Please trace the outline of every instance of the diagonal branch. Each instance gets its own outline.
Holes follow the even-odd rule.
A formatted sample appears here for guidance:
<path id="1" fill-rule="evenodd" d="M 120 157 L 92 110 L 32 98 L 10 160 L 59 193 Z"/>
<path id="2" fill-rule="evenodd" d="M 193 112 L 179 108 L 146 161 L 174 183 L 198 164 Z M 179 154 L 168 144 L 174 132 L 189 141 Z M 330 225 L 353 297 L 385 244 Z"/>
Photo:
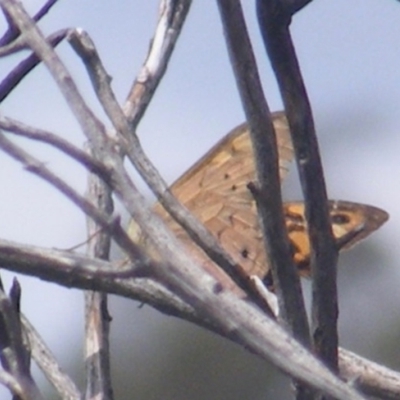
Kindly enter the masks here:
<path id="1" fill-rule="evenodd" d="M 1 287 L 0 290 L 0 358 L 3 369 L 14 377 L 18 383 L 19 388 L 16 392 L 14 387 L 12 392 L 17 399 L 36 400 L 41 400 L 42 396 L 33 379 L 30 372 L 30 356 L 23 341 L 22 329 L 19 312 L 20 292 L 19 285 L 15 279 L 10 294 L 8 298 Z"/>
<path id="2" fill-rule="evenodd" d="M 5 13 L 6 18 L 9 23 L 9 29 L 5 33 L 0 39 L 0 46 L 7 44 L 16 39 L 19 34 L 19 31 L 13 23 L 9 15 Z M 41 20 L 59 0 L 48 0 L 39 10 L 33 17 L 33 21 L 37 22 Z"/>
<path id="3" fill-rule="evenodd" d="M 41 59 L 46 66 L 56 83 L 81 127 L 83 132 L 92 143 L 99 149 L 105 145 L 106 131 L 104 126 L 101 122 L 90 109 L 85 102 L 70 74 L 54 50 L 46 40 L 42 33 L 22 7 L 17 5 L 13 0 L 2 0 L 0 4 L 12 18 L 15 23 L 23 34 L 22 36 L 25 44 L 29 46 Z M 105 158 L 108 153 L 114 153 L 108 146 L 103 153 Z"/>
<path id="4" fill-rule="evenodd" d="M 76 386 L 70 378 L 60 367 L 52 353 L 38 333 L 25 316 L 21 313 L 21 319 L 25 333 L 27 334 L 29 343 L 33 358 L 46 377 L 60 395 L 62 399 L 75 400 L 81 400 L 82 396 Z"/>
<path id="5" fill-rule="evenodd" d="M 0 83 L 0 103 L 4 100 L 29 72 L 31 72 L 41 61 L 34 52 L 26 58 L 17 65 Z M 55 47 L 64 39 L 68 32 L 68 29 L 63 29 L 49 36 L 47 39 L 51 46 Z M 18 50 L 18 46 L 14 45 L 18 43 L 10 43 L 10 52 L 12 49 L 13 52 Z M 0 49 L 0 55 L 2 50 L 3 50 L 2 54 L 3 56 L 7 54 L 6 48 Z M 21 37 L 20 44 L 24 43 Z"/>
<path id="6" fill-rule="evenodd" d="M 104 164 L 104 163 L 64 139 L 62 135 L 55 135 L 54 133 L 41 129 L 29 126 L 13 119 L 0 115 L 0 128 L 19 136 L 42 142 L 47 144 L 57 149 L 66 154 L 85 167 L 91 172 L 95 173 L 99 176 L 107 177 L 107 169 Z"/>
<path id="7" fill-rule="evenodd" d="M 145 112 L 166 70 L 168 63 L 189 11 L 192 0 L 162 0 L 159 9 L 160 14 L 154 36 L 151 42 L 147 57 L 128 95 L 124 108 L 124 112 L 132 126 L 135 130 Z"/>
<path id="8" fill-rule="evenodd" d="M 69 185 L 51 171 L 42 163 L 6 138 L 4 134 L 0 133 L 0 147 L 7 153 L 15 159 L 24 164 L 29 172 L 33 173 L 51 184 L 55 187 L 82 210 L 87 215 L 94 219 L 101 225 L 104 230 L 111 233 L 114 239 L 123 250 L 134 260 L 132 268 L 132 272 L 135 267 L 141 267 L 152 264 L 151 262 L 140 247 L 132 241 L 122 227 L 118 217 L 113 217 L 103 213 L 99 209 L 78 193 Z M 131 182 L 129 179 L 126 185 Z M 126 181 L 128 179 L 125 175 Z"/>

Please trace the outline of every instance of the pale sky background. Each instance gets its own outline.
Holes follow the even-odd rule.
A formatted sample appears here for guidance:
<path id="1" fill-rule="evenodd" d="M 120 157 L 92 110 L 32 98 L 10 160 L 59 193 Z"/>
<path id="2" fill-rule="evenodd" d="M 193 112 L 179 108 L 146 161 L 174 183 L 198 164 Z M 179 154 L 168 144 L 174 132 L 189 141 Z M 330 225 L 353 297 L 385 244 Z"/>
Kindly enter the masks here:
<path id="1" fill-rule="evenodd" d="M 400 348 L 389 344 L 399 339 L 400 296 L 399 243 L 400 233 L 399 188 L 400 111 L 400 3 L 395 1 L 359 0 L 319 0 L 312 3 L 293 19 L 292 32 L 313 109 L 320 142 L 330 198 L 367 203 L 383 208 L 391 215 L 389 222 L 366 242 L 342 258 L 339 274 L 341 344 L 348 349 L 400 369 Z M 277 383 L 269 383 L 266 376 L 274 370 L 240 349 L 189 325 L 125 300 L 112 299 L 111 309 L 114 319 L 112 326 L 112 343 L 115 349 L 113 368 L 123 368 L 126 375 L 116 378 L 116 399 L 130 398 L 123 391 L 135 387 L 136 398 L 162 399 L 212 399 L 267 398 L 278 393 L 280 398 L 291 398 Z M 227 132 L 244 118 L 228 59 L 215 0 L 196 0 L 193 5 L 165 77 L 137 132 L 149 155 L 168 181 L 174 180 Z M 41 28 L 48 34 L 65 27 L 82 27 L 91 35 L 109 73 L 113 78 L 113 88 L 122 103 L 146 54 L 156 21 L 158 1 L 97 1 L 65 0 L 60 2 L 41 23 Z M 0 158 L 0 184 L 3 189 L 0 204 L 0 238 L 43 246 L 69 248 L 85 240 L 85 221 L 81 213 L 51 187 L 25 172 L 21 166 L 3 154 Z M 69 371 L 81 361 L 83 321 L 81 293 L 20 276 L 23 292 L 22 308 Z M 81 146 L 84 138 L 46 70 L 39 66 L 2 104 L 1 112 L 29 124 L 53 130 Z M 243 2 L 270 110 L 281 109 L 281 100 L 258 33 L 253 0 Z M 35 143 L 17 140 L 83 192 L 86 181 L 85 172 L 61 155 Z M 77 80 L 82 92 L 96 112 L 100 110 L 81 62 L 66 42 L 57 49 Z M 293 173 L 287 186 L 287 200 L 299 199 Z M 17 61 L 17 57 L 0 63 L 0 77 L 4 77 Z M 36 11 L 41 2 L 24 0 L 30 12 Z M 3 272 L 2 276 L 7 288 L 14 274 Z M 179 372 L 175 364 L 185 364 L 185 373 Z M 140 391 L 144 381 L 150 378 L 148 387 Z M 163 385 L 160 393 L 155 388 L 156 382 Z M 169 385 L 171 381 L 181 382 L 178 386 Z M 200 361 L 207 365 L 199 371 Z M 9 397 L 0 391 L 0 399 Z"/>

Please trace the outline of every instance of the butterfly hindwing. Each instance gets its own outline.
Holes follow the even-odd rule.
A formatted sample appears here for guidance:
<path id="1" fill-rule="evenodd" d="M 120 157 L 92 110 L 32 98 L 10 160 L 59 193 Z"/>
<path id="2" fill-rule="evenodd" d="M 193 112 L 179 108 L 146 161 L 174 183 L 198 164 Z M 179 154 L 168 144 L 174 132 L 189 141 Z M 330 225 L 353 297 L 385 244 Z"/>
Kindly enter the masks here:
<path id="1" fill-rule="evenodd" d="M 388 214 L 384 211 L 378 208 L 372 206 L 356 203 L 344 201 L 330 201 L 328 203 L 333 233 L 339 250 L 348 249 L 380 227 L 388 218 Z M 284 204 L 284 212 L 289 239 L 291 246 L 295 263 L 301 275 L 310 277 L 310 254 L 311 248 L 308 234 L 307 233 L 307 223 L 305 217 L 305 204 L 302 202 L 289 202 Z"/>

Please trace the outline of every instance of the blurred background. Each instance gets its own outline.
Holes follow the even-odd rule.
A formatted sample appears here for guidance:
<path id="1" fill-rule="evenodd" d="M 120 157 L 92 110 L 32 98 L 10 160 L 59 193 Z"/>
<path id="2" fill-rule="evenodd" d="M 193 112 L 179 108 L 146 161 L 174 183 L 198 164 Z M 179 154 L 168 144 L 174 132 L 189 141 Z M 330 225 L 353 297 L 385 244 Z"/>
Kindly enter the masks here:
<path id="1" fill-rule="evenodd" d="M 400 369 L 400 295 L 399 244 L 400 233 L 399 188 L 400 106 L 400 3 L 392 1 L 354 0 L 320 1 L 313 2 L 294 18 L 291 29 L 313 109 L 330 197 L 375 205 L 388 211 L 391 217 L 388 223 L 365 242 L 341 257 L 339 271 L 340 343 L 344 347 L 393 368 Z M 237 346 L 186 322 L 165 316 L 147 306 L 111 296 L 113 373 L 116 399 L 246 399 L 291 398 L 290 382 L 273 367 Z M 244 116 L 229 63 L 215 0 L 203 0 L 194 2 L 166 75 L 138 130 L 140 138 L 150 157 L 169 182 L 173 181 L 228 131 L 243 120 Z M 157 18 L 158 0 L 129 1 L 61 1 L 39 25 L 47 35 L 64 27 L 82 27 L 91 35 L 110 75 L 117 97 L 123 102 L 147 52 Z M 85 240 L 85 219 L 79 211 L 50 186 L 29 174 L 3 153 L 0 157 L 0 184 L 2 188 L 0 207 L 0 238 L 36 245 L 67 249 Z M 23 290 L 22 309 L 46 340 L 64 368 L 82 385 L 83 369 L 83 296 L 79 291 L 67 289 L 19 275 Z M 2 113 L 32 125 L 52 130 L 81 146 L 85 140 L 46 69 L 41 66 L 34 70 L 2 104 Z M 259 36 L 253 1 L 244 1 L 244 8 L 270 110 L 281 110 L 281 99 Z M 57 152 L 36 143 L 15 139 L 83 192 L 86 184 L 86 172 Z M 72 73 L 87 101 L 99 115 L 103 116 L 81 62 L 66 42 L 57 50 Z M 286 200 L 297 200 L 301 197 L 295 169 L 284 185 Z M 18 56 L 0 62 L 0 77 L 4 77 L 22 57 Z M 34 14 L 43 1 L 23 0 L 23 4 Z M 37 379 L 49 398 L 54 395 L 37 370 Z M 2 272 L 1 276 L 7 288 L 15 274 Z M 1 388 L 0 399 L 9 399 L 8 393 Z M 305 293 L 309 293 L 309 283 L 304 282 Z M 6 23 L 1 18 L 0 26 L 3 31 Z"/>

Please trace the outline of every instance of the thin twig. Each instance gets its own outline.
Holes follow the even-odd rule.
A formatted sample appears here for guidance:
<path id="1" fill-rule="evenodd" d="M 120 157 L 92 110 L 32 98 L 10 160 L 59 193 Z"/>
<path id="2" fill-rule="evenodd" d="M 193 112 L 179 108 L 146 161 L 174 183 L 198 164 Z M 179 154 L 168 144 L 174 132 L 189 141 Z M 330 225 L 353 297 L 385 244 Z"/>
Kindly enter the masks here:
<path id="1" fill-rule="evenodd" d="M 192 0 L 162 0 L 159 9 L 159 17 L 154 36 L 151 43 L 147 57 L 128 95 L 124 108 L 124 112 L 132 126 L 135 130 L 145 112 L 165 72 L 174 47 L 178 39 L 191 5 Z"/>
<path id="2" fill-rule="evenodd" d="M 43 36 L 34 24 L 20 4 L 10 0 L 2 0 L 0 3 L 13 18 L 15 22 L 24 33 L 25 41 L 41 58 L 49 70 L 82 128 L 83 132 L 88 138 L 96 151 L 96 156 L 103 160 L 107 166 L 113 182 L 113 188 L 131 215 L 148 229 L 148 237 L 155 238 L 159 232 L 164 232 L 166 236 L 161 241 L 164 245 L 164 251 L 176 254 L 181 253 L 181 246 L 163 226 L 160 221 L 153 217 L 143 196 L 139 194 L 132 181 L 124 169 L 122 160 L 118 155 L 115 148 L 118 144 L 107 136 L 104 126 L 95 116 L 84 101 L 69 73 L 52 47 L 47 44 Z M 48 179 L 53 179 L 53 183 L 57 183 L 57 187 L 66 194 L 78 204 L 87 206 L 86 211 L 89 215 L 102 225 L 108 225 L 101 217 L 95 208 L 83 200 L 63 182 L 60 182 L 44 168 L 36 162 L 31 164 L 38 170 L 42 170 L 42 177 L 45 172 Z M 132 248 L 128 253 L 132 258 L 141 258 L 138 246 L 134 245 L 120 228 L 118 223 L 113 227 L 119 231 L 119 235 L 114 234 L 114 239 L 119 243 L 125 242 L 122 247 Z M 22 151 L 16 149 L 14 145 L 7 143 L 9 152 L 12 147 L 14 152 L 13 156 L 21 157 Z M 182 258 L 181 263 L 186 267 L 190 262 L 186 255 L 181 254 Z M 125 145 L 124 140 L 120 140 L 121 149 Z M 23 154 L 24 160 L 30 158 Z M 3 145 L 7 140 L 2 137 Z M 108 177 L 102 177 L 106 182 Z M 106 229 L 110 229 L 109 225 Z"/>
<path id="3" fill-rule="evenodd" d="M 0 40 L 0 46 L 4 46 L 9 44 L 12 41 L 17 38 L 19 34 L 19 30 L 11 17 L 5 9 L 2 9 L 3 13 L 6 20 L 8 24 L 8 28 L 1 39 Z"/>
<path id="4" fill-rule="evenodd" d="M 3 370 L 0 370 L 0 383 L 9 389 L 11 393 L 17 394 L 21 394 L 23 393 L 23 389 L 19 382 L 18 381 L 13 375 Z"/>
<path id="5" fill-rule="evenodd" d="M 291 3 L 287 9 L 280 0 L 269 1 L 257 0 L 257 7 L 258 17 L 264 43 L 279 84 L 292 136 L 302 188 L 305 200 L 305 210 L 312 249 L 311 256 L 311 267 L 313 276 L 312 289 L 312 337 L 315 350 L 326 364 L 334 371 L 338 371 L 338 343 L 337 320 L 338 314 L 336 276 L 336 268 L 338 253 L 333 234 L 329 215 L 328 202 L 322 167 L 312 115 L 311 108 L 289 31 L 289 27 L 293 10 L 298 10 L 297 6 L 306 5 L 307 1 Z"/>
<path id="6" fill-rule="evenodd" d="M 25 59 L 20 62 L 0 83 L 0 103 L 4 100 L 29 72 L 31 72 L 41 61 L 34 52 Z M 69 30 L 65 29 L 54 33 L 55 34 L 50 35 L 47 39 L 51 46 L 55 47 L 64 39 L 67 34 Z M 19 48 L 13 46 L 13 51 L 15 51 Z M 22 44 L 22 38 L 21 41 Z"/>
<path id="7" fill-rule="evenodd" d="M 0 250 L 1 254 L 0 259 L 3 264 L 17 262 L 21 265 L 25 265 L 27 269 L 32 268 L 33 275 L 37 268 L 42 271 L 47 271 L 50 279 L 52 271 L 63 270 L 72 276 L 85 276 L 90 279 L 91 277 L 122 278 L 133 276 L 132 266 L 126 267 L 119 261 L 111 263 L 97 259 L 89 258 L 87 256 L 69 251 L 43 248 L 2 240 L 0 240 Z M 6 264 L 1 266 L 7 268 Z"/>
<path id="8" fill-rule="evenodd" d="M 19 34 L 19 31 L 11 21 L 6 12 L 7 21 L 9 22 L 9 28 L 5 33 L 1 39 L 0 37 L 0 46 L 4 46 L 4 45 L 9 43 L 15 39 L 16 39 Z M 36 22 L 40 21 L 50 10 L 54 4 L 55 5 L 58 1 L 59 0 L 48 0 L 39 10 L 33 17 L 33 20 Z"/>
<path id="9" fill-rule="evenodd" d="M 84 103 L 82 98 L 79 94 L 76 87 L 72 82 L 72 79 L 56 55 L 53 49 L 44 43 L 44 39 L 34 26 L 32 26 L 26 14 L 24 15 L 23 11 L 19 10 L 14 14 L 21 25 L 30 30 L 31 35 L 27 35 L 26 39 L 41 56 L 52 73 L 60 87 L 82 127 L 92 144 L 96 144 L 96 149 L 103 148 L 103 155 L 105 160 L 111 164 L 110 169 L 115 170 L 117 175 L 118 167 L 115 166 L 115 160 L 110 159 L 110 155 L 114 150 L 114 144 L 105 145 L 104 141 L 105 137 L 105 133 L 103 125 L 98 121 Z M 139 210 L 137 197 L 135 200 L 131 199 L 130 204 L 135 206 L 136 213 L 146 224 L 149 218 L 144 215 L 143 210 L 145 206 L 141 206 Z M 233 267 L 231 262 L 225 260 L 228 258 L 223 256 L 221 251 L 216 255 L 221 259 L 220 263 L 225 263 L 234 273 L 237 269 Z M 125 175 L 126 181 L 118 186 L 125 189 L 128 184 L 132 193 L 133 188 L 131 180 Z M 217 245 L 215 239 L 209 235 L 209 244 L 211 240 L 215 248 Z M 203 235 L 206 235 L 204 227 L 199 225 L 199 230 L 203 230 Z M 166 189 L 165 183 L 159 193 Z M 240 278 L 244 284 L 248 284 L 241 276 Z M 182 209 L 179 204 L 175 201 L 178 208 Z M 50 62 L 56 60 L 55 66 Z M 128 211 L 132 214 L 132 210 L 128 207 Z M 128 196 L 133 194 L 126 192 Z M 101 137 L 100 142 L 97 135 Z M 158 232 L 160 228 L 155 228 Z M 215 251 L 212 247 L 210 251 Z M 122 143 L 121 148 L 125 147 Z M 186 211 L 185 216 L 189 215 Z"/>
<path id="10" fill-rule="evenodd" d="M 0 57 L 2 57 L 10 55 L 18 52 L 27 48 L 28 47 L 23 36 L 18 36 L 14 41 L 1 47 L 0 48 Z"/>
<path id="11" fill-rule="evenodd" d="M 182 303 L 174 294 L 166 289 L 163 285 L 148 278 L 134 278 L 126 279 L 110 274 L 86 273 L 77 273 L 75 269 L 71 268 L 71 265 L 80 265 L 85 263 L 76 262 L 75 255 L 57 250 L 27 247 L 21 250 L 24 246 L 18 243 L 0 241 L 0 262 L 1 268 L 23 274 L 37 277 L 46 281 L 55 283 L 68 288 L 76 288 L 97 291 L 101 291 L 129 298 L 144 303 L 152 305 L 158 304 L 157 308 L 166 314 L 173 315 L 174 309 L 182 310 L 189 317 L 191 307 Z M 88 264 L 92 263 L 108 265 L 110 270 L 116 267 L 104 261 L 87 259 L 87 257 L 83 256 Z M 164 302 L 165 307 L 161 306 Z"/>
<path id="12" fill-rule="evenodd" d="M 107 176 L 107 170 L 104 165 L 104 163 L 98 160 L 79 148 L 75 146 L 67 140 L 63 139 L 63 135 L 57 135 L 51 132 L 42 129 L 29 126 L 21 122 L 5 116 L 0 115 L 0 128 L 19 136 L 42 142 L 47 144 L 63 152 L 88 169 L 88 171 L 93 172 L 100 176 Z"/>
<path id="13" fill-rule="evenodd" d="M 69 400 L 82 400 L 83 397 L 72 380 L 62 369 L 48 347 L 33 326 L 25 316 L 21 313 L 21 320 L 23 325 L 24 331 L 28 337 L 29 344 L 33 358 L 48 380 L 57 391 L 62 399 Z"/>
<path id="14" fill-rule="evenodd" d="M 70 288 L 76 288 L 107 292 L 151 304 L 158 300 L 160 309 L 163 300 L 167 305 L 163 312 L 171 314 L 172 310 L 170 307 L 183 308 L 178 306 L 183 301 L 177 302 L 176 297 L 159 283 L 153 282 L 147 278 L 132 278 L 128 279 L 118 276 L 117 271 L 113 274 L 103 274 L 95 271 L 106 268 L 113 270 L 115 266 L 105 261 L 89 259 L 85 256 L 57 250 L 26 246 L 16 243 L 0 241 L 0 264 L 2 268 L 12 271 L 32 276 Z M 95 267 L 93 272 L 78 273 L 81 269 L 86 270 L 85 264 L 89 266 L 94 264 L 102 267 Z M 188 314 L 188 305 L 184 307 Z"/>
<path id="15" fill-rule="evenodd" d="M 90 109 L 85 102 L 69 72 L 58 56 L 24 9 L 16 4 L 13 0 L 2 0 L 0 4 L 10 14 L 20 30 L 24 33 L 23 38 L 25 43 L 37 54 L 48 69 L 53 78 L 58 85 L 64 97 L 87 138 L 100 149 L 105 146 L 106 130 L 104 126 L 101 122 Z M 108 146 L 103 150 L 102 154 L 106 160 L 107 155 L 114 152 L 109 142 Z"/>
<path id="16" fill-rule="evenodd" d="M 50 10 L 59 0 L 48 0 L 39 10 L 33 17 L 33 19 L 36 23 L 37 22 L 43 18 Z"/>
<path id="17" fill-rule="evenodd" d="M 14 393 L 20 400 L 38 400 L 43 399 L 30 373 L 29 362 L 29 356 L 26 348 L 23 342 L 21 324 L 19 316 L 19 312 L 14 306 L 1 288 L 0 293 L 0 320 L 1 324 L 0 328 L 1 332 L 1 362 L 4 370 L 12 375 L 18 382 L 20 387 L 20 391 Z"/>
<path id="18" fill-rule="evenodd" d="M 148 237 L 155 238 L 164 230 L 166 237 L 160 241 L 164 243 L 164 250 L 183 258 L 177 263 L 186 266 L 190 263 L 186 255 L 180 254 L 182 249 L 180 245 L 162 225 L 161 221 L 155 219 L 150 211 L 144 212 L 148 207 L 143 196 L 139 194 L 131 179 L 123 167 L 123 163 L 116 150 L 117 143 L 107 136 L 104 126 L 95 116 L 86 104 L 71 76 L 52 47 L 47 44 L 44 37 L 34 24 L 25 11 L 20 5 L 11 0 L 2 0 L 1 4 L 13 18 L 15 22 L 23 32 L 27 44 L 40 56 L 58 85 L 68 104 L 96 152 L 96 156 L 103 160 L 109 171 L 109 175 L 101 177 L 107 182 L 113 181 L 112 187 L 131 215 L 152 232 L 146 232 Z M 141 265 L 152 264 L 147 261 L 140 248 L 132 242 L 122 229 L 118 221 L 107 219 L 92 205 L 83 199 L 71 188 L 34 159 L 18 148 L 2 136 L 1 141 L 4 148 L 16 158 L 30 166 L 30 171 L 37 173 L 53 184 L 106 229 L 113 233 L 113 237 L 116 241 L 127 253 L 134 260 L 140 260 Z M 121 149 L 125 145 L 124 141 L 120 140 Z M 154 221 L 151 227 L 146 225 L 151 225 L 150 221 Z"/>
<path id="19" fill-rule="evenodd" d="M 85 294 L 85 355 L 86 377 L 86 389 L 85 398 L 88 400 L 113 400 L 113 392 L 110 371 L 110 354 L 109 335 L 111 318 L 109 317 L 107 294 L 103 292 L 86 291 Z M 88 218 L 88 236 L 89 240 L 87 252 L 89 257 L 97 259 L 108 260 L 110 251 L 111 241 L 110 235 L 101 232 L 101 227 L 94 221 Z M 103 182 L 97 175 L 89 174 L 87 195 L 90 201 L 106 214 L 111 215 L 113 211 L 113 206 L 110 187 Z"/>
<path id="20" fill-rule="evenodd" d="M 87 215 L 94 219 L 101 225 L 104 230 L 111 233 L 114 239 L 118 244 L 135 262 L 132 262 L 132 273 L 135 268 L 143 267 L 152 263 L 139 246 L 133 243 L 123 228 L 118 217 L 109 216 L 103 213 L 94 205 L 82 196 L 69 185 L 46 167 L 45 165 L 6 138 L 4 134 L 0 133 L 0 147 L 12 157 L 25 165 L 28 171 L 44 179 L 55 187 L 83 211 Z M 124 179 L 129 179 L 126 175 Z"/>

